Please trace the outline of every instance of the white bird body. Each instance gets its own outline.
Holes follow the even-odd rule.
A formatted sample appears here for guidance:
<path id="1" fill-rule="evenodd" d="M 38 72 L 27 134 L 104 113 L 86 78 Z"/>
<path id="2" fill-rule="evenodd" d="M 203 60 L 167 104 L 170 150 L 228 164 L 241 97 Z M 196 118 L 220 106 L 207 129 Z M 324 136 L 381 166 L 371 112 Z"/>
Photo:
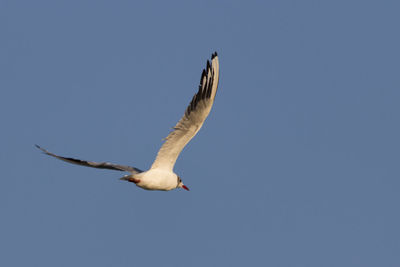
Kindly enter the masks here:
<path id="1" fill-rule="evenodd" d="M 132 175 L 128 175 L 130 179 L 134 178 L 132 181 L 138 186 L 144 189 L 149 190 L 157 190 L 168 191 L 177 188 L 179 184 L 179 177 L 173 172 L 161 169 L 150 169 L 148 171 Z M 123 176 L 122 180 L 126 180 Z"/>
<path id="2" fill-rule="evenodd" d="M 217 53 L 214 53 L 211 58 L 211 63 L 207 61 L 206 69 L 203 69 L 201 77 L 199 89 L 188 106 L 183 116 L 175 126 L 173 131 L 165 138 L 165 142 L 160 149 L 151 167 L 147 172 L 134 167 L 115 164 L 104 162 L 99 163 L 72 158 L 59 156 L 48 151 L 37 145 L 35 146 L 46 154 L 67 162 L 90 167 L 131 172 L 120 179 L 135 183 L 139 187 L 149 190 L 157 190 L 168 191 L 177 188 L 181 188 L 189 190 L 182 182 L 179 176 L 173 172 L 173 168 L 178 157 L 182 150 L 191 139 L 195 136 L 202 126 L 210 111 L 214 102 L 218 86 L 219 76 L 219 63 Z"/>

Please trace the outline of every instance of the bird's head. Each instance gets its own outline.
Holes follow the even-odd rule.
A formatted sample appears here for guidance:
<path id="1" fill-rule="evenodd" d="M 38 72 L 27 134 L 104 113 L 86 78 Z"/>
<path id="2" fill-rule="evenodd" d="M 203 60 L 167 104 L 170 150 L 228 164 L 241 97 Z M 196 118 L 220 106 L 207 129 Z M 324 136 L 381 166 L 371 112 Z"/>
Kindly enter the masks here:
<path id="1" fill-rule="evenodd" d="M 182 188 L 188 191 L 189 191 L 189 188 L 183 184 L 183 183 L 180 177 L 178 175 L 178 183 L 177 187 Z"/>

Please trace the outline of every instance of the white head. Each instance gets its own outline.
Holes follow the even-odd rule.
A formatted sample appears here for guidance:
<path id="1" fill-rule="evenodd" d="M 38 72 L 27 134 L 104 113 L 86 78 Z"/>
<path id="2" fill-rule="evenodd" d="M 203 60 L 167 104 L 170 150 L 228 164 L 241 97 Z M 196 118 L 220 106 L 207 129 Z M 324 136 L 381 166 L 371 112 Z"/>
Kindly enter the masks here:
<path id="1" fill-rule="evenodd" d="M 180 187 L 178 188 L 182 188 L 188 191 L 189 191 L 189 188 L 183 184 L 183 183 L 180 177 L 178 175 L 178 183 L 177 188 Z"/>

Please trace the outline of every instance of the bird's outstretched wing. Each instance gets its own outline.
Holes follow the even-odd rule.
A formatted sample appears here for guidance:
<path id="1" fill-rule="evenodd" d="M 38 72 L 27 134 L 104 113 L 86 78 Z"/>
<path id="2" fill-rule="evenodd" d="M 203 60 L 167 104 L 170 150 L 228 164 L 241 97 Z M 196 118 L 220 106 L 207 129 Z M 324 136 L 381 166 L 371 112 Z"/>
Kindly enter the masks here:
<path id="1" fill-rule="evenodd" d="M 186 110 L 184 115 L 176 125 L 173 130 L 166 138 L 166 140 L 159 151 L 155 160 L 153 163 L 151 168 L 156 168 L 168 170 L 172 170 L 177 159 L 180 153 L 185 146 L 196 134 L 200 130 L 212 107 L 216 95 L 219 78 L 219 63 L 216 51 L 211 58 L 211 65 L 208 60 L 207 63 L 206 70 L 204 68 L 201 76 L 199 90 L 194 96 Z"/>
<path id="2" fill-rule="evenodd" d="M 108 169 L 112 170 L 125 171 L 135 173 L 137 173 L 144 172 L 134 167 L 115 164 L 110 163 L 106 162 L 94 162 L 88 161 L 72 158 L 59 156 L 50 152 L 43 148 L 37 145 L 35 145 L 36 147 L 46 154 L 67 162 L 79 165 L 90 167 L 104 169 Z"/>

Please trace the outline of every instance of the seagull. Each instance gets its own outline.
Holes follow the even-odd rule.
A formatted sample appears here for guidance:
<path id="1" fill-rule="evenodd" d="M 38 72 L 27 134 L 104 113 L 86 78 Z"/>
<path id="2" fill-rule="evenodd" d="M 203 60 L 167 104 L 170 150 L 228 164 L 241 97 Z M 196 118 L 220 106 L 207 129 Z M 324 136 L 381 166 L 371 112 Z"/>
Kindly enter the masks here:
<path id="1" fill-rule="evenodd" d="M 149 190 L 169 191 L 178 188 L 182 188 L 189 191 L 188 187 L 184 185 L 181 179 L 173 170 L 176 161 L 182 150 L 191 139 L 195 136 L 202 126 L 210 111 L 213 105 L 217 90 L 219 79 L 219 63 L 217 54 L 215 51 L 211 57 L 211 63 L 207 59 L 207 64 L 201 75 L 200 83 L 198 91 L 193 97 L 183 116 L 166 138 L 157 155 L 150 169 L 144 172 L 138 168 L 105 162 L 94 162 L 56 155 L 37 145 L 34 145 L 43 152 L 48 155 L 67 162 L 79 165 L 96 168 L 129 172 L 130 174 L 123 176 L 120 180 L 131 182 L 144 189 Z"/>

